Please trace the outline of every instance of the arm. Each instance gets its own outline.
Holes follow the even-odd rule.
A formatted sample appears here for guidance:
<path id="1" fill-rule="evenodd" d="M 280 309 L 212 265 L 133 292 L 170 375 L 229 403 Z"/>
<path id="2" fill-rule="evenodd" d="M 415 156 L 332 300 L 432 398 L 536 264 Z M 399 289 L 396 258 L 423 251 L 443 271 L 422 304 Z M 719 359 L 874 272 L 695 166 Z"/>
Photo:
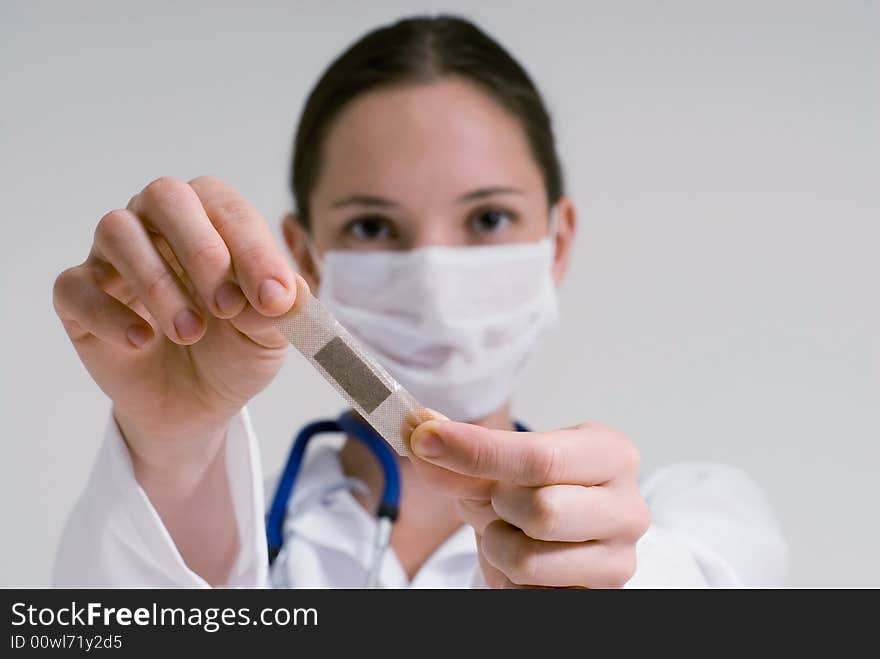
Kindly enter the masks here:
<path id="1" fill-rule="evenodd" d="M 659 469 L 644 481 L 641 489 L 651 511 L 652 525 L 639 546 L 639 568 L 629 585 L 662 585 L 664 568 L 698 575 L 709 587 L 773 587 L 782 585 L 785 577 L 787 547 L 778 524 L 764 495 L 758 486 L 742 472 L 729 466 L 705 463 L 681 463 Z"/>
<path id="2" fill-rule="evenodd" d="M 283 363 L 289 345 L 270 320 L 290 310 L 307 284 L 292 271 L 262 216 L 230 186 L 215 177 L 200 177 L 188 182 L 162 176 L 131 198 L 127 206 L 110 211 L 98 223 L 89 255 L 83 263 L 63 271 L 55 281 L 52 302 L 85 368 L 113 403 L 114 417 L 93 474 L 65 532 L 56 575 L 61 582 L 190 585 L 235 583 L 247 573 L 250 586 L 259 578 L 258 569 L 241 571 L 242 556 L 254 542 L 240 525 L 260 518 L 249 507 L 258 478 L 235 476 L 249 464 L 256 465 L 255 448 L 241 408 L 269 383 Z"/>
<path id="3" fill-rule="evenodd" d="M 173 511 L 174 498 L 166 493 L 147 494 L 157 483 L 144 487 L 136 476 L 135 462 L 113 417 L 109 419 L 105 438 L 86 486 L 67 522 L 57 551 L 52 580 L 58 586 L 115 586 L 204 587 L 219 585 L 239 587 L 260 587 L 265 585 L 267 572 L 263 517 L 262 477 L 256 441 L 247 413 L 244 408 L 231 422 L 206 477 L 196 482 L 180 511 Z M 198 518 L 206 496 L 226 490 L 229 508 L 222 506 L 201 522 Z M 206 548 L 218 548 L 210 526 L 218 524 L 227 544 L 217 552 L 206 552 Z M 218 569 L 225 561 L 224 576 L 200 573 L 206 566 Z"/>

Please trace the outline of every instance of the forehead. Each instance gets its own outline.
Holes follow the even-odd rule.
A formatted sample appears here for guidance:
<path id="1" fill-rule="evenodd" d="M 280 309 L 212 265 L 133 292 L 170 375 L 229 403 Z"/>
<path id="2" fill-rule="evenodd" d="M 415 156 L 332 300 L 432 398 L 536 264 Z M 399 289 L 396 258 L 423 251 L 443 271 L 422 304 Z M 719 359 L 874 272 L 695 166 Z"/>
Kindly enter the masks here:
<path id="1" fill-rule="evenodd" d="M 508 185 L 543 193 L 543 179 L 530 151 L 524 132 L 518 120 L 475 85 L 458 79 L 449 78 L 433 82 L 396 87 L 370 92 L 354 100 L 340 113 L 326 137 L 322 150 L 322 166 L 313 194 L 315 204 L 327 203 L 338 194 L 369 193 L 402 200 L 439 201 L 482 186 Z"/>

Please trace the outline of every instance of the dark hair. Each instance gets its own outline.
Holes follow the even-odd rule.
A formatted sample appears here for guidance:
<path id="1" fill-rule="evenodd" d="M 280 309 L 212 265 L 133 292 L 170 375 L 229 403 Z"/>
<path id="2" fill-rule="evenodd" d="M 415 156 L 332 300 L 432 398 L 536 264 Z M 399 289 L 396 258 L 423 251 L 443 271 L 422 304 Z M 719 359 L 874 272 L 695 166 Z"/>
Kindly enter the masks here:
<path id="1" fill-rule="evenodd" d="M 526 71 L 503 47 L 472 23 L 459 17 L 441 15 L 436 17 L 412 17 L 371 31 L 351 46 L 334 61 L 319 79 L 306 101 L 296 134 L 290 182 L 300 219 L 308 229 L 310 219 L 309 196 L 317 179 L 323 142 L 334 120 L 346 105 L 360 95 L 380 88 L 412 83 L 427 82 L 450 75 L 460 76 L 478 85 L 520 122 L 533 155 L 543 174 L 548 202 L 555 203 L 562 194 L 562 176 L 549 115 L 538 91 Z"/>

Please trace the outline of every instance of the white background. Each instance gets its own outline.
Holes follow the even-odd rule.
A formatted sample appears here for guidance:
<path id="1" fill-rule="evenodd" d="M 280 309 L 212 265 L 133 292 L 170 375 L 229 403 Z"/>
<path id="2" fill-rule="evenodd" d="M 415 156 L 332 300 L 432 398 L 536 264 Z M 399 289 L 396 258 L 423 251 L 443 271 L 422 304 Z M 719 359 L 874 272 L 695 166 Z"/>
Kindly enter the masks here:
<path id="1" fill-rule="evenodd" d="M 103 431 L 109 404 L 78 361 L 51 307 L 51 284 L 59 271 L 86 258 L 96 221 L 159 175 L 217 174 L 236 185 L 276 225 L 291 203 L 285 184 L 293 130 L 304 97 L 330 59 L 366 30 L 419 9 L 460 9 L 511 49 L 534 75 L 555 117 L 570 192 L 579 204 L 581 227 L 573 268 L 561 291 L 564 324 L 542 349 L 515 401 L 519 418 L 541 429 L 592 419 L 619 426 L 642 448 L 646 470 L 675 460 L 715 460 L 742 467 L 765 488 L 791 545 L 789 585 L 880 585 L 878 511 L 880 366 L 878 183 L 880 95 L 880 3 L 871 1 L 487 3 L 433 3 L 247 2 L 219 8 L 208 2 L 0 2 L 0 200 L 2 204 L 2 452 L 0 456 L 0 585 L 45 585 L 61 525 L 86 479 Z M 251 405 L 268 473 L 277 469 L 295 429 L 305 420 L 338 412 L 342 402 L 294 352 L 281 374 Z"/>

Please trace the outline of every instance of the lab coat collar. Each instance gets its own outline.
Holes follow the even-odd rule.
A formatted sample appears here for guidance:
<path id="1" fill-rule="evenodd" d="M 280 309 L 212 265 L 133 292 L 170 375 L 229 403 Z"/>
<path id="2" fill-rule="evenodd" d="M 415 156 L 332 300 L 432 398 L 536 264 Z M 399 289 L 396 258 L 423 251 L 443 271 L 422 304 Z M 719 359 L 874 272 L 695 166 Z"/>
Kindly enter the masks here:
<path id="1" fill-rule="evenodd" d="M 343 481 L 345 477 L 337 450 L 327 445 L 310 447 L 304 461 L 288 509 L 288 516 L 285 522 L 285 536 L 292 534 L 298 537 L 356 558 L 360 563 L 365 565 L 369 555 L 375 522 L 347 489 L 337 490 L 328 494 L 310 508 L 291 518 L 289 513 L 318 490 L 330 484 Z"/>
<path id="2" fill-rule="evenodd" d="M 285 522 L 285 536 L 291 534 L 315 544 L 341 552 L 356 561 L 366 570 L 369 566 L 376 521 L 346 488 L 329 493 L 318 503 Z M 338 449 L 328 444 L 318 444 L 308 449 L 288 510 L 295 509 L 297 505 L 319 489 L 345 479 Z M 418 585 L 420 574 L 433 566 L 448 561 L 477 556 L 475 536 L 471 527 L 464 524 L 440 545 L 410 583 L 393 549 L 388 549 L 381 580 L 403 585 Z"/>

